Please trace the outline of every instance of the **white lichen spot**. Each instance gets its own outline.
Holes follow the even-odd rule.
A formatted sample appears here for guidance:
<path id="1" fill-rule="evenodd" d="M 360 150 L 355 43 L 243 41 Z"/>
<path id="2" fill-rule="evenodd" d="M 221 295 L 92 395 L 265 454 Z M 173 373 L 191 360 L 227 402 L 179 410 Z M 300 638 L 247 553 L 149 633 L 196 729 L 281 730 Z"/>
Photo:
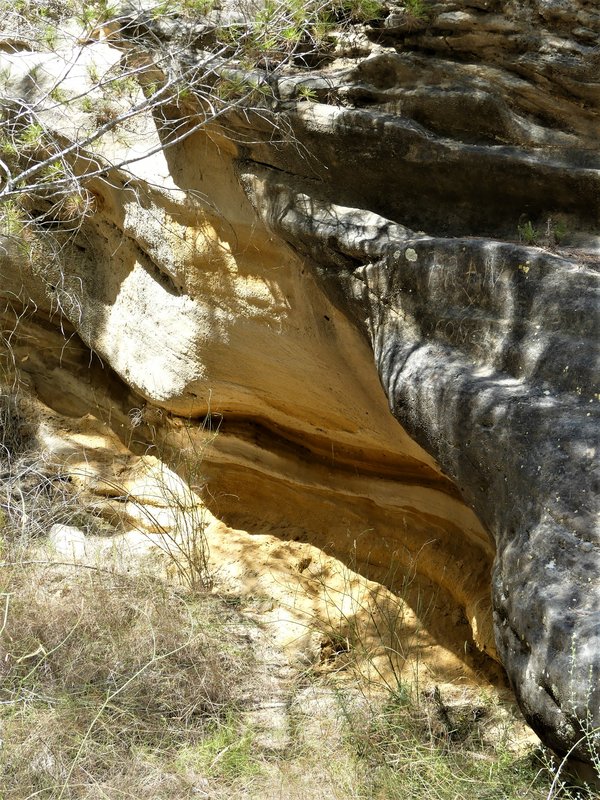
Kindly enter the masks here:
<path id="1" fill-rule="evenodd" d="M 405 258 L 410 262 L 416 262 L 418 258 L 417 251 L 413 248 L 407 248 L 405 252 Z"/>

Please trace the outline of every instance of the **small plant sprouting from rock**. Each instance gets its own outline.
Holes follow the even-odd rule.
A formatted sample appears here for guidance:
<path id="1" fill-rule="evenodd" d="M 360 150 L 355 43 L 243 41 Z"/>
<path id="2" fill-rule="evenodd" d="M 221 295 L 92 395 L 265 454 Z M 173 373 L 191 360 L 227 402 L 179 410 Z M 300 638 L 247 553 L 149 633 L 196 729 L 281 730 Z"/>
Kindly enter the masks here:
<path id="1" fill-rule="evenodd" d="M 305 85 L 301 85 L 297 87 L 296 93 L 299 99 L 304 100 L 311 102 L 315 102 L 318 100 L 318 96 L 316 90 L 309 86 Z"/>
<path id="2" fill-rule="evenodd" d="M 529 219 L 522 217 L 517 227 L 519 241 L 530 246 L 543 246 L 547 247 L 558 246 L 562 244 L 569 233 L 569 229 L 565 220 L 561 217 L 548 216 L 543 228 L 536 227 L 533 222 Z"/>
<path id="3" fill-rule="evenodd" d="M 425 20 L 428 16 L 428 10 L 423 0 L 405 0 L 404 4 L 407 11 L 410 15 L 416 19 L 421 20 Z"/>
<path id="4" fill-rule="evenodd" d="M 518 230 L 519 240 L 530 246 L 535 246 L 538 242 L 539 233 L 530 219 L 518 224 Z"/>
<path id="5" fill-rule="evenodd" d="M 568 234 L 568 226 L 564 219 L 558 218 L 548 217 L 547 224 L 547 239 L 549 243 L 560 245 Z"/>
<path id="6" fill-rule="evenodd" d="M 342 10 L 346 13 L 354 20 L 367 22 L 377 18 L 382 15 L 384 7 L 383 3 L 378 0 L 345 0 L 341 5 Z M 420 0 L 414 0 L 417 2 Z"/>

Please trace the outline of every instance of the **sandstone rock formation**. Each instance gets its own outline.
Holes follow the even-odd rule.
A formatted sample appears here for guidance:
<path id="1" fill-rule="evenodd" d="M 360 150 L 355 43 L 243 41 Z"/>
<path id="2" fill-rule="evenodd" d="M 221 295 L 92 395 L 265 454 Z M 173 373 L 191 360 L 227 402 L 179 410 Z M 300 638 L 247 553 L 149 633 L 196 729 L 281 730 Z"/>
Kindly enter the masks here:
<path id="1" fill-rule="evenodd" d="M 600 573 L 598 531 L 594 527 L 598 393 L 594 386 L 599 325 L 597 298 L 600 251 L 599 12 L 594 2 L 460 0 L 427 5 L 423 18 L 399 6 L 339 37 L 335 50 L 311 69 L 298 67 L 272 81 L 277 102 L 259 112 L 233 112 L 221 123 L 92 182 L 96 205 L 75 236 L 55 237 L 52 251 L 38 243 L 29 259 L 7 239 L 0 268 L 8 331 L 20 320 L 10 347 L 40 398 L 62 414 L 76 416 L 100 407 L 124 441 L 143 447 L 158 434 L 174 449 L 183 430 L 203 441 L 199 421 L 216 419 L 221 432 L 203 452 L 208 506 L 230 526 L 327 547 L 394 588 L 416 575 L 421 587 L 435 587 L 450 616 L 436 628 L 452 649 L 470 643 L 454 611 L 464 612 L 477 647 L 502 661 L 529 724 L 559 753 L 589 759 L 583 735 L 600 724 Z M 112 160 L 146 136 L 157 142 L 156 122 L 150 114 L 103 146 Z M 57 65 L 23 49 L 6 56 L 17 76 L 39 61 L 49 74 Z M 111 46 L 102 41 L 89 44 L 77 59 L 110 58 Z M 61 130 L 71 136 L 79 123 L 74 105 L 62 109 Z M 55 332 L 59 326 L 86 345 L 64 349 Z M 74 81 L 86 78 L 78 59 L 68 72 Z M 489 597 L 492 560 L 493 632 Z"/>

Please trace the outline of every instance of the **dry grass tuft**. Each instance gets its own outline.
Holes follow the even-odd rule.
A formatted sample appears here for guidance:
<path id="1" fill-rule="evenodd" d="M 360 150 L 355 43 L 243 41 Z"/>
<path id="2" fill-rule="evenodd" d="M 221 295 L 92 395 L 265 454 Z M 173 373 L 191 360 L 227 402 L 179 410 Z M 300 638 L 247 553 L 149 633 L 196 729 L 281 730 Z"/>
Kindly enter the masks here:
<path id="1" fill-rule="evenodd" d="M 4 625 L 0 642 L 0 727 L 4 746 L 0 752 L 0 780 L 4 800 L 23 800 L 27 797 L 60 798 L 140 796 L 146 789 L 152 797 L 178 797 L 189 781 L 172 767 L 182 743 L 201 742 L 242 703 L 241 689 L 252 671 L 252 653 L 240 632 L 240 623 L 226 604 L 208 595 L 182 596 L 155 579 L 116 576 L 105 572 L 37 567 L 5 569 L 1 586 L 5 603 Z M 131 786 L 131 795 L 118 787 Z"/>

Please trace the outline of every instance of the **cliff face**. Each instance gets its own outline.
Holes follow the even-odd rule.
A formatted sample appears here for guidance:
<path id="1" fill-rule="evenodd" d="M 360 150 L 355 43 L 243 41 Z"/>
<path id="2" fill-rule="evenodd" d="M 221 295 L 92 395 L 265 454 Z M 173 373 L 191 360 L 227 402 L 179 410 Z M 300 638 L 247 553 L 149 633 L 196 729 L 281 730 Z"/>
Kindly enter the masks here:
<path id="1" fill-rule="evenodd" d="M 476 0 L 431 4 L 422 18 L 399 6 L 341 38 L 326 63 L 277 78 L 275 108 L 229 113 L 223 122 L 93 182 L 94 210 L 78 231 L 46 252 L 40 243 L 29 258 L 6 240 L 1 268 L 8 330 L 20 315 L 12 352 L 42 399 L 62 414 L 76 416 L 100 405 L 121 435 L 134 408 L 140 441 L 159 429 L 173 447 L 183 421 L 192 435 L 207 414 L 220 421 L 220 433 L 204 455 L 210 509 L 231 526 L 328 547 L 395 589 L 411 578 L 438 592 L 436 636 L 458 655 L 470 638 L 459 623 L 464 613 L 477 646 L 503 663 L 527 720 L 558 753 L 566 753 L 600 718 L 600 629 L 599 544 L 593 522 L 598 395 L 593 388 L 599 325 L 597 302 L 600 200 L 599 106 L 600 14 L 592 1 L 536 0 L 516 4 Z M 103 362 L 88 370 L 83 349 L 71 359 L 47 330 L 67 324 Z M 107 145 L 110 156 L 157 132 L 151 115 Z M 9 55 L 16 74 L 41 57 L 25 51 Z M 109 44 L 89 44 L 83 58 L 108 57 Z M 471 666 L 485 669 L 485 658 L 470 654 Z"/>
<path id="2" fill-rule="evenodd" d="M 392 13 L 368 38 L 375 43 L 368 56 L 314 78 L 315 89 L 326 104 L 297 108 L 291 122 L 295 134 L 320 161 L 321 173 L 292 151 L 250 146 L 248 162 L 242 166 L 243 179 L 266 223 L 314 261 L 327 287 L 370 338 L 381 381 L 393 412 L 404 427 L 441 464 L 495 540 L 497 549 L 493 578 L 494 624 L 498 650 L 529 721 L 557 749 L 564 752 L 579 736 L 581 720 L 598 712 L 598 545 L 594 528 L 597 418 L 598 264 L 599 176 L 598 167 L 598 11 L 584 3 L 541 2 L 524 4 L 468 3 L 437 6 L 430 22 L 412 28 Z"/>

